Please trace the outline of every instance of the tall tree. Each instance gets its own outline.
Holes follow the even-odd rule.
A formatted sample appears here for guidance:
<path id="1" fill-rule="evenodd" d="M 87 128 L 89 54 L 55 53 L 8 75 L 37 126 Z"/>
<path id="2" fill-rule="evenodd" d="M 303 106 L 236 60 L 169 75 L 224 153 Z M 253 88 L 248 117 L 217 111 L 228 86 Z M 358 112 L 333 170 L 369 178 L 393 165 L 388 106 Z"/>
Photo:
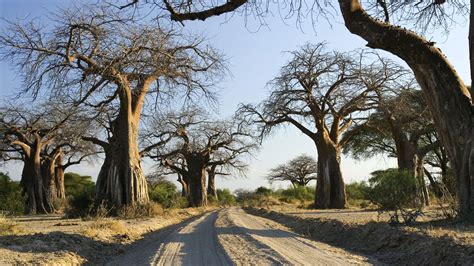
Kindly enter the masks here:
<path id="1" fill-rule="evenodd" d="M 376 91 L 384 88 L 386 82 L 397 78 L 398 74 L 394 71 L 387 71 L 376 63 L 362 65 L 361 54 L 347 54 L 326 52 L 323 44 L 312 45 L 308 44 L 300 49 L 291 53 L 292 59 L 281 69 L 280 73 L 270 84 L 272 91 L 269 97 L 258 106 L 250 105 L 245 105 L 240 108 L 240 112 L 244 115 L 250 116 L 250 120 L 260 125 L 261 131 L 264 135 L 280 125 L 288 124 L 294 126 L 314 142 L 318 153 L 318 169 L 315 208 L 344 208 L 346 201 L 344 183 L 340 167 L 341 151 L 347 139 L 342 142 L 340 138 L 343 132 L 350 128 L 354 120 L 362 119 L 361 115 L 366 111 L 376 106 Z"/>
<path id="2" fill-rule="evenodd" d="M 147 94 L 168 92 L 173 95 L 183 90 L 188 96 L 201 91 L 205 93 L 223 73 L 221 55 L 212 48 L 203 44 L 203 39 L 186 36 L 176 31 L 161 27 L 158 22 L 132 21 L 129 16 L 100 5 L 62 10 L 50 22 L 49 27 L 43 27 L 33 21 L 26 23 L 10 23 L 4 34 L 0 35 L 0 51 L 4 58 L 12 60 L 24 78 L 25 91 L 38 95 L 39 91 L 44 88 L 50 91 L 53 96 L 57 94 L 66 95 L 76 104 L 85 103 L 94 107 L 114 106 L 116 111 L 111 119 L 107 141 L 93 136 L 84 138 L 103 148 L 106 155 L 97 180 L 96 193 L 97 200 L 106 201 L 114 207 L 148 201 L 147 187 L 140 160 L 137 140 L 141 114 Z"/>
<path id="3" fill-rule="evenodd" d="M 269 173 L 266 178 L 271 182 L 280 181 L 289 181 L 294 187 L 299 186 L 305 186 L 312 180 L 316 180 L 317 168 L 317 163 L 314 158 L 304 154 L 293 159 L 286 163 L 278 165 L 277 167 L 270 169 Z"/>
<path id="4" fill-rule="evenodd" d="M 420 35 L 402 28 L 396 27 L 387 22 L 381 22 L 370 16 L 362 7 L 358 0 L 339 0 L 339 2 L 346 26 L 351 32 L 365 39 L 370 47 L 386 50 L 403 59 L 411 68 L 426 97 L 427 104 L 433 116 L 439 137 L 449 156 L 457 181 L 461 213 L 466 217 L 474 217 L 474 117 L 472 95 L 442 52 L 431 42 L 427 40 Z M 432 7 L 436 8 L 442 5 L 443 1 L 438 4 L 433 3 Z"/>

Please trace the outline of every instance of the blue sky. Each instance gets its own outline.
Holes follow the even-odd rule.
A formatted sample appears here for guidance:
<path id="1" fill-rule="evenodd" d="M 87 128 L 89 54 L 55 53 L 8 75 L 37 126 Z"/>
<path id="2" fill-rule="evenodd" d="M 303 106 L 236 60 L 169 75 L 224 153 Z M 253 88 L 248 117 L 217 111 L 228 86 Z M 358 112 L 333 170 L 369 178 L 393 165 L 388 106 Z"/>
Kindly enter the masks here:
<path id="1" fill-rule="evenodd" d="M 219 112 L 224 116 L 232 115 L 239 103 L 256 103 L 264 99 L 269 91 L 265 86 L 278 72 L 288 59 L 284 52 L 293 50 L 307 42 L 327 42 L 329 49 L 343 51 L 364 48 L 365 42 L 358 37 L 349 33 L 345 28 L 339 15 L 335 16 L 330 25 L 324 21 L 320 21 L 314 29 L 309 19 L 305 20 L 301 30 L 293 20 L 284 21 L 277 15 L 266 20 L 269 27 L 263 27 L 256 31 L 258 23 L 250 21 L 246 29 L 243 17 L 237 16 L 228 21 L 223 17 L 213 18 L 204 22 L 185 22 L 185 31 L 206 34 L 210 39 L 211 44 L 221 50 L 229 60 L 232 75 L 221 84 Z M 246 178 L 229 178 L 216 180 L 218 186 L 232 189 L 243 188 L 252 189 L 262 185 L 269 185 L 263 177 L 268 169 L 293 158 L 302 153 L 317 157 L 316 149 L 312 141 L 291 127 L 287 127 L 280 130 L 270 138 L 264 142 L 261 150 L 252 161 Z M 464 81 L 470 82 L 468 54 L 467 25 L 460 25 L 453 28 L 448 36 L 435 32 L 426 37 L 436 42 L 438 46 L 445 53 Z M 57 5 L 66 6 L 70 1 L 50 0 L 1 0 L 0 5 L 0 16 L 7 19 L 24 18 L 45 18 L 49 10 L 54 10 Z M 365 161 L 357 161 L 343 156 L 342 161 L 342 170 L 347 183 L 364 179 L 374 170 L 387 168 L 395 165 L 394 159 L 378 157 Z M 18 78 L 7 62 L 0 62 L 0 97 L 11 95 L 21 86 Z M 101 163 L 97 161 L 94 165 L 83 164 L 68 170 L 96 177 Z M 20 178 L 21 164 L 9 164 L 0 167 L 0 171 L 8 171 L 15 180 Z M 144 162 L 145 171 L 152 169 L 152 163 Z M 397 60 L 388 53 L 380 52 L 384 56 Z M 272 185 L 276 187 L 289 185 L 284 183 Z M 0 22 L 1 30 L 5 27 L 4 22 Z"/>

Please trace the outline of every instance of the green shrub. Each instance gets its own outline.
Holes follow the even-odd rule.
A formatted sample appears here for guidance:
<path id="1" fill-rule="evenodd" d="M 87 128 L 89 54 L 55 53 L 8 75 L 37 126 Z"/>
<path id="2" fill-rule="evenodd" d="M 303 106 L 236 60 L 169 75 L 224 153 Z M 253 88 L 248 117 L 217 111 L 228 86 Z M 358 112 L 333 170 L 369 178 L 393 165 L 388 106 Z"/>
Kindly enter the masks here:
<path id="1" fill-rule="evenodd" d="M 351 206 L 356 206 L 361 208 L 365 208 L 369 207 L 370 203 L 370 202 L 366 195 L 367 195 L 368 185 L 366 182 L 362 181 L 360 182 L 356 182 L 348 184 L 345 185 L 346 194 L 347 198 L 347 203 Z"/>
<path id="2" fill-rule="evenodd" d="M 417 181 L 414 176 L 407 172 L 396 169 L 389 169 L 387 170 L 374 172 L 369 180 L 369 185 L 364 195 L 374 204 L 378 206 L 381 211 L 390 211 L 391 223 L 399 223 L 401 217 L 404 223 L 409 223 L 414 221 L 421 214 L 421 203 L 417 196 L 417 188 L 416 190 Z"/>
<path id="3" fill-rule="evenodd" d="M 25 204 L 26 200 L 22 193 L 22 189 L 19 182 L 12 181 L 9 176 L 5 174 L 0 172 L 0 213 L 4 213 L 9 215 L 18 214 L 24 213 Z"/>
<path id="4" fill-rule="evenodd" d="M 68 204 L 65 212 L 67 216 L 72 217 L 83 217 L 91 214 L 91 211 L 94 206 L 94 195 L 95 185 L 89 186 L 84 187 L 81 191 L 77 191 L 72 195 L 68 197 Z"/>
<path id="5" fill-rule="evenodd" d="M 266 196 L 270 196 L 271 195 L 273 191 L 271 189 L 261 186 L 256 189 L 255 194 L 260 195 Z"/>
<path id="6" fill-rule="evenodd" d="M 346 194 L 348 199 L 353 200 L 367 200 L 366 193 L 367 195 L 367 190 L 368 186 L 366 182 L 362 181 L 360 182 L 355 182 L 348 184 L 345 185 Z"/>
<path id="7" fill-rule="evenodd" d="M 290 188 L 279 191 L 279 193 L 281 193 L 282 198 L 281 196 L 280 200 L 291 203 L 295 201 L 296 200 L 303 201 L 301 202 L 307 201 L 314 200 L 315 194 L 315 188 L 313 187 L 297 186 L 295 187 L 290 187 Z"/>
<path id="8" fill-rule="evenodd" d="M 66 196 L 70 198 L 84 197 L 84 194 L 88 194 L 92 191 L 93 192 L 95 185 L 93 181 L 91 176 L 83 176 L 79 174 L 70 172 L 64 174 L 64 183 Z"/>
<path id="9" fill-rule="evenodd" d="M 160 180 L 149 185 L 149 194 L 150 200 L 160 204 L 165 208 L 173 208 L 180 207 L 182 201 L 178 194 L 176 185 L 170 181 L 166 180 Z"/>
<path id="10" fill-rule="evenodd" d="M 92 180 L 92 176 L 83 176 L 76 173 L 69 172 L 64 174 L 64 181 L 65 191 L 68 202 L 65 212 L 66 216 L 71 217 L 84 217 L 90 215 L 94 208 L 94 200 L 95 184 Z"/>
<path id="11" fill-rule="evenodd" d="M 217 189 L 217 193 L 218 199 L 220 205 L 228 206 L 235 205 L 236 201 L 236 197 L 231 193 L 229 189 Z"/>
<path id="12" fill-rule="evenodd" d="M 235 191 L 235 195 L 237 196 L 237 201 L 245 207 L 247 206 L 258 207 L 265 207 L 267 208 L 272 205 L 278 205 L 281 203 L 277 200 L 275 192 L 270 189 L 264 187 L 260 187 L 252 193 L 252 191 L 244 190 L 240 189 Z"/>
<path id="13" fill-rule="evenodd" d="M 173 204 L 172 208 L 187 208 L 189 205 L 187 198 L 182 196 L 178 195 Z"/>

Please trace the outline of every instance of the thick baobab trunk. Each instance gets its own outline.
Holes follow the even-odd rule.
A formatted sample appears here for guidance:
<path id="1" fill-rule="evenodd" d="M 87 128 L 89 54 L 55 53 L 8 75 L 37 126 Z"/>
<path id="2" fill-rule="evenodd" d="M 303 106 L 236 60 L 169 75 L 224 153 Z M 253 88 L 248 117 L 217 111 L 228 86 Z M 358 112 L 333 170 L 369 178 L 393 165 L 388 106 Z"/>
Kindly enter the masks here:
<path id="1" fill-rule="evenodd" d="M 215 177 L 216 175 L 214 171 L 210 170 L 208 170 L 208 177 L 207 190 L 207 194 L 211 196 L 217 201 L 218 200 L 217 189 L 216 191 L 215 181 Z"/>
<path id="2" fill-rule="evenodd" d="M 424 93 L 429 108 L 433 116 L 436 128 L 442 144 L 446 149 L 456 176 L 461 215 L 468 219 L 474 217 L 474 120 L 473 105 L 470 92 L 441 51 L 430 42 L 413 32 L 373 19 L 361 8 L 359 0 L 339 0 L 340 7 L 344 18 L 346 27 L 353 33 L 365 39 L 369 47 L 382 49 L 396 55 L 405 61 L 414 72 L 416 78 Z"/>
<path id="3" fill-rule="evenodd" d="M 114 136 L 113 140 L 111 140 L 105 152 L 105 159 L 98 176 L 96 190 L 96 199 L 100 202 L 104 201 L 114 207 L 119 208 L 125 205 L 148 202 L 147 183 L 141 166 L 140 159 L 136 145 L 136 139 L 130 139 L 128 135 L 118 127 L 116 133 L 119 136 Z"/>
<path id="4" fill-rule="evenodd" d="M 129 89 L 123 89 L 120 94 L 120 111 L 111 126 L 111 130 L 112 136 L 107 144 L 103 144 L 105 152 L 105 159 L 98 176 L 96 188 L 96 200 L 99 202 L 105 202 L 112 207 L 119 208 L 125 205 L 140 203 L 145 203 L 149 201 L 147 183 L 142 169 L 138 147 L 138 133 L 141 107 L 139 99 L 131 98 L 134 97 Z"/>
<path id="5" fill-rule="evenodd" d="M 41 174 L 41 167 L 39 149 L 38 147 L 31 149 L 28 155 L 25 155 L 24 165 L 22 173 L 21 183 L 23 190 L 27 197 L 27 205 L 25 210 L 27 214 L 48 213 L 54 212 L 54 209 L 52 203 L 49 199 L 48 192 L 45 188 Z"/>
<path id="6" fill-rule="evenodd" d="M 41 168 L 43 183 L 44 186 L 47 191 L 46 195 L 47 201 L 53 203 L 54 209 L 58 210 L 63 207 L 63 204 L 65 199 L 64 176 L 64 172 L 61 167 L 57 166 L 58 159 L 57 154 L 52 157 L 48 156 L 44 156 L 42 159 Z"/>
<path id="7" fill-rule="evenodd" d="M 339 209 L 345 208 L 346 201 L 346 197 L 344 183 L 340 166 L 340 149 L 336 147 L 324 140 L 317 141 L 318 159 L 317 181 L 315 203 L 314 207 L 318 209 L 336 208 Z"/>
<path id="8" fill-rule="evenodd" d="M 206 180 L 205 167 L 203 163 L 202 163 L 200 159 L 188 159 L 189 184 L 189 195 L 188 199 L 189 203 L 189 207 L 200 207 L 207 206 Z"/>
<path id="9" fill-rule="evenodd" d="M 57 199 L 57 186 L 55 176 L 55 166 L 54 159 L 48 156 L 42 158 L 41 167 L 41 173 L 43 181 L 43 184 L 47 192 L 46 194 L 49 200 L 54 203 Z"/>

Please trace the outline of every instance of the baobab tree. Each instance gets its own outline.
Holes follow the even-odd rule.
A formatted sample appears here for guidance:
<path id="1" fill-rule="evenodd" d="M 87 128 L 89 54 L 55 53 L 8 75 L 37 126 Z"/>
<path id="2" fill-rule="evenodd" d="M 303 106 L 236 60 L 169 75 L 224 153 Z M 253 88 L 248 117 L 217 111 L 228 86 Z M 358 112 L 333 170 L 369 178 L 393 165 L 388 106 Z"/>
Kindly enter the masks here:
<path id="1" fill-rule="evenodd" d="M 368 47 L 385 50 L 405 61 L 413 71 L 417 80 L 426 96 L 427 104 L 433 116 L 441 143 L 445 148 L 451 160 L 454 173 L 456 177 L 461 215 L 468 219 L 474 219 L 474 112 L 473 91 L 474 80 L 474 0 L 469 4 L 464 1 L 440 1 L 436 0 L 422 1 L 338 0 L 338 4 L 347 29 L 352 33 L 364 39 Z M 400 20 L 394 22 L 393 18 L 401 18 L 401 21 L 410 21 L 405 25 L 425 29 L 431 26 L 449 28 L 449 24 L 454 21 L 453 14 L 467 17 L 469 13 L 469 33 L 468 40 L 470 57 L 471 87 L 466 86 L 446 57 L 436 45 L 419 34 L 396 25 Z M 261 18 L 272 13 L 266 1 L 231 0 L 227 1 L 185 1 L 172 1 L 152 2 L 132 0 L 122 6 L 127 7 L 141 2 L 158 5 L 169 13 L 171 20 L 181 22 L 192 20 L 202 20 L 232 12 L 236 12 Z M 309 15 L 312 19 L 322 16 L 326 18 L 331 17 L 334 6 L 332 2 L 325 0 L 316 0 L 308 1 L 294 0 L 277 6 L 287 10 L 288 17 L 295 16 L 300 20 Z M 364 10 L 363 5 L 369 8 Z"/>
<path id="2" fill-rule="evenodd" d="M 317 170 L 317 163 L 314 158 L 305 154 L 302 154 L 286 163 L 278 165 L 277 167 L 270 169 L 269 173 L 266 177 L 270 182 L 281 181 L 289 181 L 294 187 L 301 186 L 306 186 L 311 180 L 316 180 Z"/>
<path id="3" fill-rule="evenodd" d="M 340 0 L 339 2 L 346 26 L 350 31 L 366 40 L 369 47 L 386 50 L 403 59 L 414 72 L 416 78 L 426 97 L 426 101 L 435 121 L 435 126 L 441 141 L 449 156 L 457 181 L 461 214 L 467 218 L 474 217 L 474 131 L 474 119 L 472 95 L 447 59 L 435 45 L 421 36 L 411 31 L 398 27 L 393 26 L 387 22 L 381 22 L 372 17 L 363 9 L 358 0 Z M 471 18 L 470 35 L 470 47 L 472 47 L 473 22 Z M 437 8 L 444 4 L 444 0 L 437 4 L 433 0 L 432 7 Z M 474 63 L 472 59 L 472 48 L 471 52 L 471 72 Z"/>
<path id="4" fill-rule="evenodd" d="M 64 175 L 67 168 L 81 163 L 87 158 L 97 154 L 96 147 L 90 142 L 83 140 L 83 135 L 97 132 L 92 126 L 84 127 L 85 122 L 77 119 L 73 122 L 69 120 L 69 123 L 62 127 L 60 134 L 55 137 L 54 140 L 44 146 L 40 154 L 42 175 L 45 184 L 49 189 L 50 197 L 53 201 L 58 200 L 65 200 L 66 196 L 64 182 Z"/>
<path id="5" fill-rule="evenodd" d="M 378 94 L 378 104 L 376 112 L 372 113 L 367 120 L 348 131 L 343 138 L 350 138 L 343 152 L 350 153 L 356 157 L 371 157 L 377 154 L 384 153 L 397 159 L 399 170 L 406 171 L 417 178 L 420 195 L 426 205 L 429 205 L 429 194 L 424 179 L 424 158 L 430 152 L 439 147 L 439 141 L 428 141 L 432 139 L 426 137 L 430 134 L 436 134 L 433 123 L 432 117 L 426 105 L 421 91 L 413 89 L 409 86 L 413 83 L 408 80 L 405 88 L 395 88 L 391 91 L 387 90 Z"/>
<path id="6" fill-rule="evenodd" d="M 154 128 L 157 132 L 175 132 L 170 140 L 160 147 L 150 151 L 147 156 L 158 161 L 164 166 L 173 170 L 181 177 L 184 184 L 183 188 L 187 187 L 189 206 L 194 207 L 203 206 L 207 206 L 206 174 L 210 169 L 212 177 L 210 182 L 213 183 L 217 167 L 222 167 L 225 169 L 242 170 L 247 166 L 241 158 L 256 149 L 256 145 L 255 140 L 247 130 L 243 123 L 239 123 L 235 121 L 210 121 L 202 110 L 197 109 L 180 113 L 171 113 L 162 118 L 158 119 L 159 123 L 156 124 Z M 164 142 L 160 138 L 158 142 Z"/>
<path id="7" fill-rule="evenodd" d="M 258 124 L 263 135 L 267 134 L 278 126 L 287 124 L 294 126 L 313 141 L 318 153 L 318 161 L 317 182 L 315 208 L 344 208 L 346 201 L 344 183 L 340 167 L 340 160 L 341 150 L 347 140 L 341 141 L 340 137 L 346 130 L 350 128 L 354 120 L 362 119 L 362 114 L 376 106 L 376 92 L 385 88 L 389 82 L 397 78 L 399 74 L 394 71 L 388 71 L 376 63 L 361 65 L 363 54 L 347 54 L 326 52 L 322 43 L 314 45 L 308 44 L 300 49 L 291 53 L 292 57 L 288 63 L 282 68 L 279 75 L 269 83 L 272 90 L 270 96 L 259 105 L 243 105 L 238 111 L 249 120 Z"/>
<path id="8" fill-rule="evenodd" d="M 51 20 L 48 28 L 32 21 L 25 23 L 10 22 L 5 32 L 0 37 L 0 52 L 3 58 L 11 60 L 24 78 L 24 89 L 36 96 L 42 89 L 49 91 L 53 96 L 58 94 L 70 99 L 73 103 L 96 107 L 114 106 L 115 111 L 109 126 L 109 135 L 106 140 L 90 135 L 83 139 L 93 142 L 104 150 L 105 158 L 97 180 L 96 193 L 97 200 L 106 202 L 112 206 L 118 208 L 125 204 L 143 203 L 148 201 L 147 187 L 141 164 L 137 140 L 141 114 L 147 95 L 154 93 L 183 94 L 190 96 L 201 93 L 209 93 L 212 87 L 224 73 L 221 55 L 213 48 L 205 45 L 203 38 L 195 38 L 161 26 L 157 22 L 135 21 L 127 18 L 127 14 L 118 13 L 104 6 L 95 6 L 62 10 L 55 15 L 55 21 Z"/>
<path id="9" fill-rule="evenodd" d="M 30 214 L 43 213 L 51 213 L 55 211 L 53 204 L 53 199 L 56 194 L 50 190 L 56 190 L 56 186 L 51 176 L 44 176 L 42 169 L 45 170 L 45 166 L 48 162 L 44 155 L 45 150 L 48 145 L 52 145 L 59 137 L 63 129 L 68 126 L 68 121 L 75 113 L 75 109 L 69 109 L 68 112 L 60 111 L 55 108 L 45 108 L 51 105 L 46 104 L 30 109 L 15 107 L 2 107 L 0 114 L 0 137 L 4 148 L 3 153 L 5 153 L 4 160 L 21 160 L 23 163 L 23 167 L 21 179 L 21 185 L 26 196 L 27 200 L 26 212 Z M 49 168 L 54 168 L 54 160 L 52 160 Z M 56 147 L 65 146 L 64 143 Z M 81 132 L 78 128 L 77 132 Z"/>

